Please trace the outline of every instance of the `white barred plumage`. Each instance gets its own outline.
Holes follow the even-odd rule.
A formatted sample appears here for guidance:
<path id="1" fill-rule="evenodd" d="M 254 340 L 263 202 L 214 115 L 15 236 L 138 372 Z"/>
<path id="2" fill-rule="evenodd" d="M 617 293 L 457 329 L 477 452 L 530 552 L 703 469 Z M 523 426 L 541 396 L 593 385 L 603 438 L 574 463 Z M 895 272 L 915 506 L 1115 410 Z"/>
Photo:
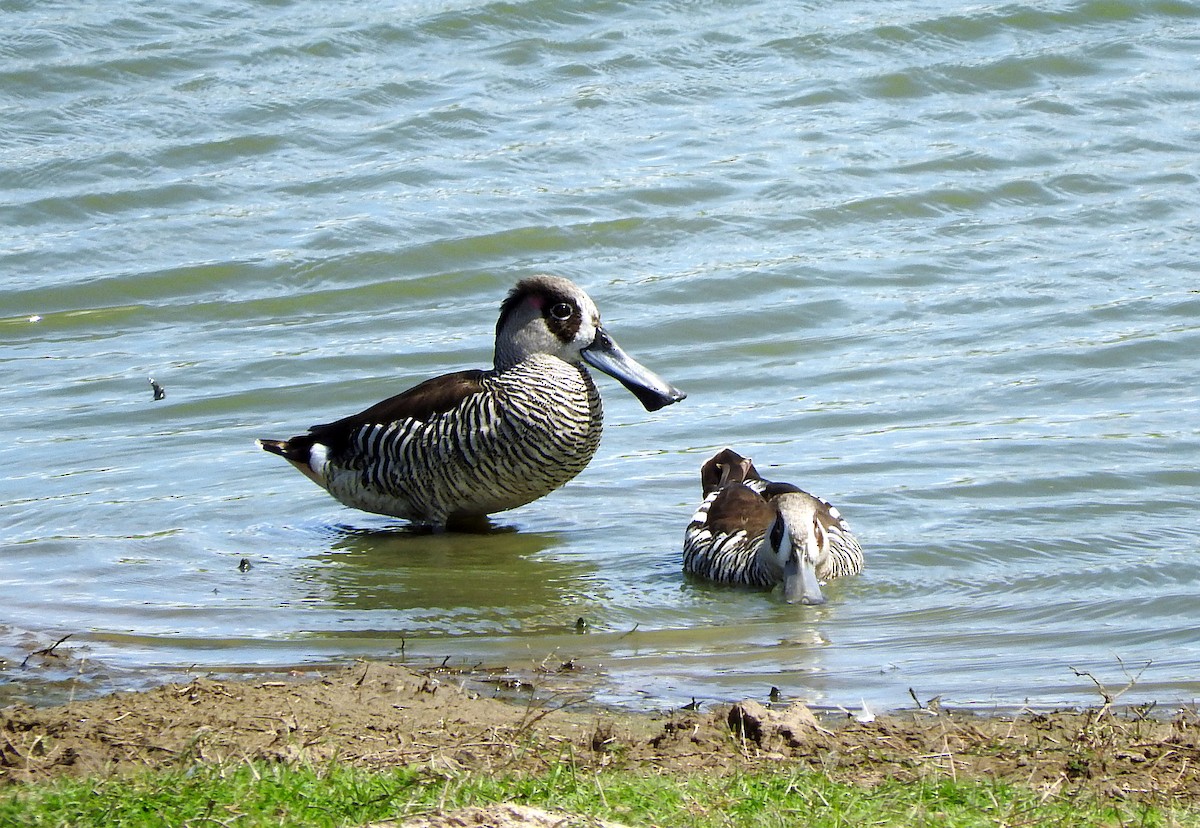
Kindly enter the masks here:
<path id="1" fill-rule="evenodd" d="M 685 531 L 683 568 L 686 572 L 716 582 L 766 588 L 782 583 L 785 600 L 809 604 L 824 603 L 820 582 L 861 572 L 864 553 L 842 516 L 831 504 L 789 484 L 770 482 L 760 477 L 750 460 L 726 448 L 704 464 L 701 471 L 704 499 Z"/>
<path id="2" fill-rule="evenodd" d="M 567 483 L 587 465 L 600 443 L 603 404 L 584 362 L 616 377 L 651 411 L 681 400 L 686 396 L 626 355 L 603 329 L 593 301 L 572 282 L 558 277 L 538 276 L 520 281 L 502 304 L 497 326 L 494 365 L 490 371 L 463 371 L 429 380 L 351 417 L 311 428 L 308 433 L 285 441 L 259 440 L 263 449 L 281 455 L 346 506 L 394 516 L 440 528 L 524 505 Z"/>

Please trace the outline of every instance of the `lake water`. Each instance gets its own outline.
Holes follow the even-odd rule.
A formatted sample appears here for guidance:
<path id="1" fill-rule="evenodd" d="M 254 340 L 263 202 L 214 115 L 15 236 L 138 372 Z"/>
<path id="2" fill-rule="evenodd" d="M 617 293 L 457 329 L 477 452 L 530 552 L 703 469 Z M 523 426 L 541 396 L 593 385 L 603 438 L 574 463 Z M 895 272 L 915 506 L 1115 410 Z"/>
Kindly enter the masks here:
<path id="1" fill-rule="evenodd" d="M 1099 702 L 1093 677 L 1131 702 L 1191 703 L 1200 688 L 1200 5 L 1167 0 L 972 4 L 921 2 L 316 2 L 0 2 L 0 411 L 0 650 L 8 693 L 46 699 L 150 683 L 198 671 L 243 671 L 371 658 L 506 667 L 520 677 L 564 668 L 596 700 L 655 707 L 780 694 L 826 706 L 893 708 L 932 698 L 982 709 Z M 497 305 L 516 278 L 545 270 L 585 285 L 624 349 L 690 394 L 686 402 L 651 414 L 605 376 L 606 436 L 592 465 L 564 490 L 495 519 L 494 534 L 416 536 L 395 521 L 345 509 L 255 442 L 349 414 L 437 373 L 489 365 Z M 788 607 L 775 595 L 695 584 L 680 573 L 682 531 L 699 500 L 699 464 L 726 445 L 752 457 L 766 476 L 799 484 L 837 503 L 867 550 L 863 576 L 830 585 L 823 608 Z M 73 662 L 24 657 L 64 636 Z"/>

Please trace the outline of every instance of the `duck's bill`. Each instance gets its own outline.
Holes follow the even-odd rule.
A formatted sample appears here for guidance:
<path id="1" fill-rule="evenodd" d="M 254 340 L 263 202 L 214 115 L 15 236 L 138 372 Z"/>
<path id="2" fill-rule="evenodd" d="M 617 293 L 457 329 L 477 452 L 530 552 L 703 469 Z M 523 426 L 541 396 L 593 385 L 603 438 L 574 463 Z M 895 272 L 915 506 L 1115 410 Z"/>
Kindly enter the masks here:
<path id="1" fill-rule="evenodd" d="M 686 395 L 627 355 L 603 328 L 598 328 L 593 342 L 581 351 L 583 359 L 590 365 L 612 376 L 624 385 L 643 405 L 647 411 L 654 411 L 684 399 Z"/>
<path id="2" fill-rule="evenodd" d="M 816 575 L 814 564 L 804 556 L 793 554 L 784 566 L 783 597 L 789 603 L 797 603 L 807 605 L 816 605 L 823 604 L 826 600 L 822 593 L 819 581 Z"/>

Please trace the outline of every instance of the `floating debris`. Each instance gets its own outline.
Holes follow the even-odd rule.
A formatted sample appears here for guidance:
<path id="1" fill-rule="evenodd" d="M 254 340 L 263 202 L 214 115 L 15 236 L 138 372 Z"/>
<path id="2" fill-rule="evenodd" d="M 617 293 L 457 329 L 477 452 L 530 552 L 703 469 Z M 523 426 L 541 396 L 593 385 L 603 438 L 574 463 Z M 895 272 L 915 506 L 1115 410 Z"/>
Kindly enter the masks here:
<path id="1" fill-rule="evenodd" d="M 154 401 L 158 401 L 165 398 L 165 390 L 152 376 L 149 380 L 152 387 Z"/>
<path id="2" fill-rule="evenodd" d="M 864 698 L 861 702 L 861 711 L 853 717 L 861 723 L 870 723 L 875 721 L 876 717 L 874 713 L 868 705 Z"/>
<path id="3" fill-rule="evenodd" d="M 43 317 L 40 315 L 35 314 L 28 317 L 28 321 L 31 323 L 36 323 L 42 321 Z"/>
<path id="4" fill-rule="evenodd" d="M 68 633 L 48 647 L 36 650 L 28 654 L 21 664 L 21 668 L 25 668 L 30 660 L 33 656 L 57 657 L 61 654 L 55 652 L 56 648 L 72 636 L 72 633 Z"/>

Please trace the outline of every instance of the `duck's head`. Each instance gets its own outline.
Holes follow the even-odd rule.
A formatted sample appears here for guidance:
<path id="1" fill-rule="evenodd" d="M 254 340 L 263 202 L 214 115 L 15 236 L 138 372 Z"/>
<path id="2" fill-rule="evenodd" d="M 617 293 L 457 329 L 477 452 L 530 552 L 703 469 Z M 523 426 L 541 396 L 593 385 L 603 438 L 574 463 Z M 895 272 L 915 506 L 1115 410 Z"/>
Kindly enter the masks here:
<path id="1" fill-rule="evenodd" d="M 770 557 L 772 568 L 777 567 L 782 574 L 783 595 L 786 602 L 813 605 L 825 603 L 816 572 L 829 555 L 827 536 L 821 524 L 818 514 L 819 501 L 804 492 L 786 492 L 773 499 L 777 514 L 768 530 L 765 548 Z"/>
<path id="2" fill-rule="evenodd" d="M 561 277 L 539 275 L 520 280 L 502 303 L 496 330 L 494 365 L 497 371 L 508 369 L 535 355 L 550 355 L 572 364 L 586 363 L 614 377 L 636 396 L 649 412 L 685 399 L 686 395 L 634 360 L 621 349 L 601 324 L 599 312 L 591 298 L 573 282 Z"/>

